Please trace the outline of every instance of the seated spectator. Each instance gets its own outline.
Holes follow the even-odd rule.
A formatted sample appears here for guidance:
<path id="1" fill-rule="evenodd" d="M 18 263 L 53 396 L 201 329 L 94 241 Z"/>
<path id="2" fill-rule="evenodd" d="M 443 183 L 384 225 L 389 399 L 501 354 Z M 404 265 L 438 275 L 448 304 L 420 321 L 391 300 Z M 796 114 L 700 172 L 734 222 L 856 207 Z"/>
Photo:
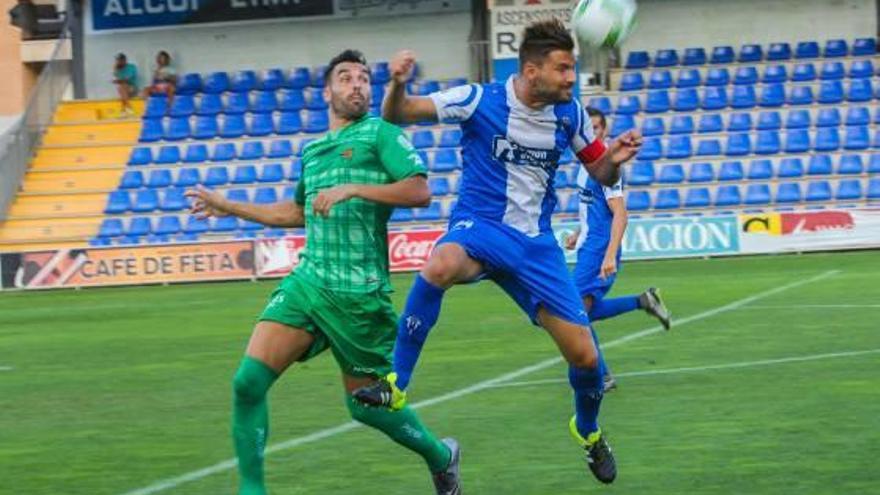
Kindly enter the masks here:
<path id="1" fill-rule="evenodd" d="M 135 65 L 127 62 L 127 58 L 125 54 L 119 52 L 116 56 L 113 74 L 113 82 L 116 86 L 121 102 L 121 116 L 133 116 L 134 112 L 130 104 L 130 99 L 137 94 L 137 69 Z"/>
<path id="2" fill-rule="evenodd" d="M 152 83 L 144 91 L 144 97 L 155 95 L 164 94 L 168 96 L 168 108 L 170 108 L 174 97 L 177 81 L 177 76 L 176 71 L 172 65 L 171 56 L 165 51 L 160 51 L 156 57 L 156 67 L 153 73 Z"/>

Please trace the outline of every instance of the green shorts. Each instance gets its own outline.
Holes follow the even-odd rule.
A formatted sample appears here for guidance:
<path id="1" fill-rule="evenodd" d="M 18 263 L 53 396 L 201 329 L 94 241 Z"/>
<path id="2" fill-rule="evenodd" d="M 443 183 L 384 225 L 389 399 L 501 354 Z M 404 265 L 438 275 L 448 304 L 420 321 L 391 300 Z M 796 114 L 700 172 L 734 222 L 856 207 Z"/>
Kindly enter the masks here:
<path id="1" fill-rule="evenodd" d="M 299 277 L 294 272 L 283 279 L 273 293 L 258 320 L 263 321 L 272 321 L 307 331 L 316 338 L 310 349 L 298 360 L 305 361 L 330 348 L 334 356 L 344 373 L 354 376 L 384 376 L 392 371 L 392 355 L 397 333 L 397 315 L 386 292 L 354 293 L 332 291 L 313 285 Z"/>

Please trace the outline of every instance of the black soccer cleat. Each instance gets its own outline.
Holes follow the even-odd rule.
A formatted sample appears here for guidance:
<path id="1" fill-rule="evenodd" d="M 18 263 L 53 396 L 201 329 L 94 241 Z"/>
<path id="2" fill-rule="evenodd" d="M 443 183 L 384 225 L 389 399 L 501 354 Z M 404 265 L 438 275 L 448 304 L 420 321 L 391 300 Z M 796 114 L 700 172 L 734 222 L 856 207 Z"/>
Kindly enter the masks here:
<path id="1" fill-rule="evenodd" d="M 576 417 L 573 416 L 570 422 L 570 429 L 571 433 L 577 442 L 585 449 L 587 463 L 590 470 L 597 480 L 605 484 L 610 484 L 615 480 L 617 475 L 616 462 L 610 447 L 605 440 L 601 430 L 591 434 L 587 440 L 577 431 L 576 422 Z"/>
<path id="2" fill-rule="evenodd" d="M 671 314 L 665 305 L 660 295 L 659 289 L 651 287 L 639 296 L 639 303 L 642 309 L 659 320 L 666 331 L 670 330 L 671 326 Z"/>
<path id="3" fill-rule="evenodd" d="M 380 379 L 369 385 L 360 388 L 354 391 L 352 395 L 356 400 L 368 406 L 375 407 L 384 407 L 393 410 L 401 410 L 406 404 L 406 392 L 399 389 L 396 385 L 396 381 L 397 377 L 396 373 L 390 373 L 389 375 Z"/>
<path id="4" fill-rule="evenodd" d="M 452 438 L 445 438 L 441 440 L 450 450 L 451 454 L 450 463 L 444 471 L 432 473 L 433 481 L 437 495 L 462 495 L 460 475 L 460 457 L 461 459 L 460 447 L 457 441 Z"/>

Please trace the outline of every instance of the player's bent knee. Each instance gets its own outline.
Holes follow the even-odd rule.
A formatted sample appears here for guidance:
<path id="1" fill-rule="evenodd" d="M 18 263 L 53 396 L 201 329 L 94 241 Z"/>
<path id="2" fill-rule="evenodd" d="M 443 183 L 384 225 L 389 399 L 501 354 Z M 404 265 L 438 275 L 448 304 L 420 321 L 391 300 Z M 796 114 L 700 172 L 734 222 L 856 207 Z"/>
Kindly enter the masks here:
<path id="1" fill-rule="evenodd" d="M 447 288 L 454 284 L 456 280 L 458 269 L 458 262 L 456 258 L 452 256 L 445 255 L 441 252 L 431 258 L 422 270 L 421 274 L 424 279 L 436 287 Z"/>
<path id="2" fill-rule="evenodd" d="M 593 347 L 585 347 L 584 349 L 580 349 L 572 353 L 566 357 L 569 364 L 575 367 L 585 369 L 596 369 L 599 364 L 599 356 Z"/>
<path id="3" fill-rule="evenodd" d="M 233 379 L 233 390 L 234 400 L 239 403 L 255 403 L 261 401 L 266 395 L 268 389 L 259 378 L 247 372 L 246 368 L 240 367 Z"/>

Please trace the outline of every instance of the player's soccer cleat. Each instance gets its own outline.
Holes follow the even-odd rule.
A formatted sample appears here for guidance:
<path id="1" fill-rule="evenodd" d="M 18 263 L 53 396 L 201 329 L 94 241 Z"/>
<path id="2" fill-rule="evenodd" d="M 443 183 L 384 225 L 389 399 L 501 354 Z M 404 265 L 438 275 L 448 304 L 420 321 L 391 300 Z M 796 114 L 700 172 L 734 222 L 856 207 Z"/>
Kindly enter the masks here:
<path id="1" fill-rule="evenodd" d="M 443 471 L 437 473 L 433 473 L 433 480 L 437 495 L 462 495 L 460 475 L 460 448 L 458 443 L 455 439 L 449 438 L 445 438 L 441 440 L 450 450 L 451 456 L 449 466 Z"/>
<path id="2" fill-rule="evenodd" d="M 603 383 L 603 392 L 607 393 L 612 390 L 617 388 L 617 384 L 616 380 L 613 375 L 609 373 L 604 376 Z"/>
<path id="3" fill-rule="evenodd" d="M 600 430 L 589 435 L 588 438 L 584 438 L 578 431 L 576 425 L 576 417 L 572 416 L 569 426 L 571 434 L 575 439 L 586 451 L 586 458 L 589 469 L 598 480 L 603 483 L 608 484 L 612 483 L 615 479 L 617 474 L 616 463 L 611 450 Z"/>
<path id="4" fill-rule="evenodd" d="M 374 407 L 386 407 L 392 410 L 401 410 L 406 404 L 406 392 L 399 389 L 396 385 L 397 376 L 395 372 L 390 374 L 369 385 L 360 388 L 354 391 L 352 395 L 357 400 L 366 405 Z"/>
<path id="5" fill-rule="evenodd" d="M 666 307 L 660 295 L 659 289 L 651 287 L 639 296 L 640 306 L 649 314 L 657 318 L 661 323 L 666 331 L 671 328 L 671 314 Z"/>

